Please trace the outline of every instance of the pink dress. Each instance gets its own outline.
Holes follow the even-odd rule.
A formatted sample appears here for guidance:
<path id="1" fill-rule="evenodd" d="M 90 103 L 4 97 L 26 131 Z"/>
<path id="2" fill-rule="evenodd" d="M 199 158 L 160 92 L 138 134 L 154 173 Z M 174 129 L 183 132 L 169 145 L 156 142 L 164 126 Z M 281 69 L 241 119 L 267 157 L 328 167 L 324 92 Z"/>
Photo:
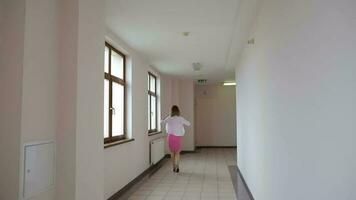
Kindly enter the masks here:
<path id="1" fill-rule="evenodd" d="M 174 153 L 179 153 L 181 150 L 182 136 L 177 136 L 172 134 L 168 134 L 168 142 L 170 151 Z"/>
<path id="2" fill-rule="evenodd" d="M 162 123 L 166 123 L 166 130 L 168 134 L 168 138 L 167 138 L 170 151 L 174 153 L 179 153 L 181 150 L 182 139 L 185 133 L 184 126 L 185 125 L 190 126 L 190 122 L 183 118 L 184 117 L 177 116 L 173 116 L 171 117 L 167 117 L 166 119 L 162 120 Z"/>

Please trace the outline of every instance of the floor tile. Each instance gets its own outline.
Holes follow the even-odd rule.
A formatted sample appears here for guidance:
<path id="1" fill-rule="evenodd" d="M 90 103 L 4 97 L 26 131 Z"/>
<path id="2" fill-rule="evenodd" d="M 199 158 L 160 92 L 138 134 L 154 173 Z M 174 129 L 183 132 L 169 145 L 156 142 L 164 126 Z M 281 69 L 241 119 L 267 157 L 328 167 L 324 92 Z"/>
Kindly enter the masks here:
<path id="1" fill-rule="evenodd" d="M 171 167 L 171 163 L 167 162 L 154 174 L 148 178 L 142 181 L 141 185 L 133 192 L 131 196 L 127 198 L 123 198 L 124 200 L 129 199 L 164 200 L 162 199 L 171 200 L 193 200 L 197 199 L 210 200 L 214 199 L 216 200 L 223 199 L 227 200 L 236 198 L 233 182 L 230 175 L 229 166 L 232 163 L 236 165 L 236 149 L 232 148 L 204 148 L 198 150 L 197 153 L 185 154 L 181 155 L 180 173 L 173 173 Z"/>

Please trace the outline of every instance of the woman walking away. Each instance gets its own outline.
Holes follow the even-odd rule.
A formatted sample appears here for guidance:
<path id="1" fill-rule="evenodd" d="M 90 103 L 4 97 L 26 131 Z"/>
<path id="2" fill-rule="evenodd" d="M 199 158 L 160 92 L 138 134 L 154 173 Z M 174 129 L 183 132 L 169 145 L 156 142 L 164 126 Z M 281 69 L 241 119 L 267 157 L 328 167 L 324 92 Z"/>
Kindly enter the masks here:
<path id="1" fill-rule="evenodd" d="M 180 116 L 180 112 L 178 106 L 174 105 L 171 109 L 171 114 L 166 119 L 162 120 L 162 123 L 166 123 L 166 130 L 168 134 L 168 140 L 169 148 L 171 152 L 171 156 L 173 167 L 173 172 L 179 172 L 179 167 L 180 155 L 182 139 L 185 133 L 184 125 L 190 126 L 190 122 Z"/>

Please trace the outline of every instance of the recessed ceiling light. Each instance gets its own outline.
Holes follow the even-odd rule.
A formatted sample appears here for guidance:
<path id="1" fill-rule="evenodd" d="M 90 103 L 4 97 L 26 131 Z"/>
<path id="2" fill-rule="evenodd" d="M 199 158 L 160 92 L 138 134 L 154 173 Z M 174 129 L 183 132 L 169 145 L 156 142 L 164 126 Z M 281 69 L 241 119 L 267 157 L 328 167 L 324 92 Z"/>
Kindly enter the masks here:
<path id="1" fill-rule="evenodd" d="M 200 70 L 202 67 L 200 63 L 198 62 L 192 64 L 194 72 L 195 71 L 200 71 Z"/>
<path id="2" fill-rule="evenodd" d="M 182 35 L 185 36 L 185 37 L 190 35 L 190 32 L 182 32 Z"/>

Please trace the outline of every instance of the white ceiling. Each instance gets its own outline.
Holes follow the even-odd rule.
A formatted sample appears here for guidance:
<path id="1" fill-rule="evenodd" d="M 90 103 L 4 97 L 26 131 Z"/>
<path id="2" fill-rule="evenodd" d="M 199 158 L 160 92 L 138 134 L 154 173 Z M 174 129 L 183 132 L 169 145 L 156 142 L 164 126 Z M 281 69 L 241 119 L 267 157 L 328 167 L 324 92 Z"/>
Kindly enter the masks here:
<path id="1" fill-rule="evenodd" d="M 237 59 L 236 50 L 237 52 L 236 41 L 236 23 L 238 14 L 239 0 L 106 0 L 106 24 L 110 30 L 116 34 L 147 59 L 149 63 L 163 73 L 188 78 L 207 78 L 209 83 L 214 83 L 229 80 L 234 80 L 234 68 Z M 192 64 L 198 62 L 203 66 L 199 73 L 193 72 L 192 65 Z M 184 37 L 181 32 L 190 32 L 190 36 Z"/>

